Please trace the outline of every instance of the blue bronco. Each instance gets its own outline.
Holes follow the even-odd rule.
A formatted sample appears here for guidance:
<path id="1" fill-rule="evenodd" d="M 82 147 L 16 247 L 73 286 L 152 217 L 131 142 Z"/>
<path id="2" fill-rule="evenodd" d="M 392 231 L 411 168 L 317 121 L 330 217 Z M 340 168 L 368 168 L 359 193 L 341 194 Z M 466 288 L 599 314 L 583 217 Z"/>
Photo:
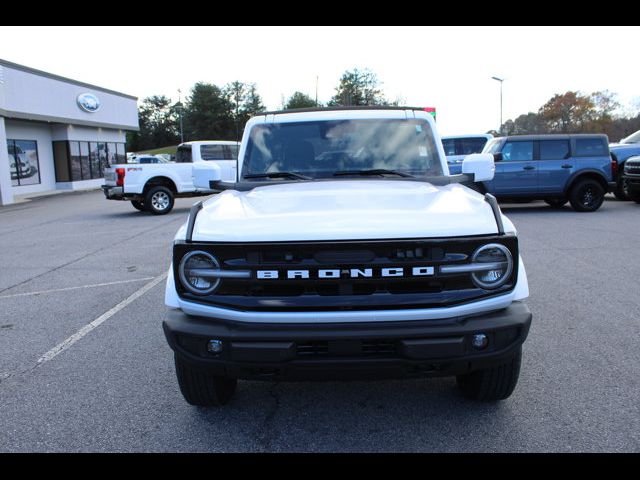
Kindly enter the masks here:
<path id="1" fill-rule="evenodd" d="M 575 210 L 582 212 L 596 211 L 602 204 L 605 194 L 615 188 L 616 169 L 617 165 L 610 154 L 607 135 L 601 134 L 566 134 L 564 135 L 530 135 L 501 137 L 491 140 L 482 152 L 494 154 L 496 169 L 493 180 L 482 183 L 485 191 L 491 193 L 499 199 L 520 201 L 525 200 L 542 199 L 553 208 L 559 208 L 569 202 Z"/>

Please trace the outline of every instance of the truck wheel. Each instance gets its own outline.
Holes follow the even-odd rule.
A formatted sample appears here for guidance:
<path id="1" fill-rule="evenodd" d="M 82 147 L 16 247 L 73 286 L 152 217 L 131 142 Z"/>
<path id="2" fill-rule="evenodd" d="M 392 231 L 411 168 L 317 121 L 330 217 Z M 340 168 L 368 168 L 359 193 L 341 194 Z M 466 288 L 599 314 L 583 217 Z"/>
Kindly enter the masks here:
<path id="1" fill-rule="evenodd" d="M 173 193 L 169 188 L 162 186 L 154 186 L 147 192 L 144 203 L 146 207 L 152 214 L 159 215 L 167 214 L 172 210 L 174 203 L 174 197 Z"/>
<path id="2" fill-rule="evenodd" d="M 516 353 L 506 362 L 500 365 L 493 367 L 476 371 L 456 377 L 458 386 L 464 396 L 469 399 L 486 402 L 494 402 L 508 398 L 512 393 L 516 387 L 519 376 L 522 354 L 520 346 Z"/>
<path id="3" fill-rule="evenodd" d="M 140 211 L 145 211 L 145 206 L 143 202 L 135 200 L 132 200 L 131 203 L 134 208 Z"/>
<path id="4" fill-rule="evenodd" d="M 569 196 L 569 200 L 572 206 L 576 211 L 583 212 L 591 212 L 597 210 L 602 204 L 604 200 L 605 191 L 597 180 L 587 178 L 576 183 L 571 189 Z"/>
<path id="5" fill-rule="evenodd" d="M 628 182 L 620 176 L 617 181 L 616 187 L 613 191 L 615 197 L 619 200 L 625 201 L 630 200 L 629 196 L 628 187 Z"/>
<path id="6" fill-rule="evenodd" d="M 564 198 L 546 198 L 548 199 L 544 199 L 545 203 L 546 203 L 553 208 L 560 208 L 565 205 L 568 201 L 568 199 Z"/>
<path id="7" fill-rule="evenodd" d="M 181 393 L 187 402 L 192 405 L 205 407 L 220 406 L 227 404 L 233 396 L 236 390 L 237 383 L 237 379 L 228 378 L 220 376 L 216 376 L 200 370 L 196 370 L 184 362 L 174 353 L 176 374 Z"/>

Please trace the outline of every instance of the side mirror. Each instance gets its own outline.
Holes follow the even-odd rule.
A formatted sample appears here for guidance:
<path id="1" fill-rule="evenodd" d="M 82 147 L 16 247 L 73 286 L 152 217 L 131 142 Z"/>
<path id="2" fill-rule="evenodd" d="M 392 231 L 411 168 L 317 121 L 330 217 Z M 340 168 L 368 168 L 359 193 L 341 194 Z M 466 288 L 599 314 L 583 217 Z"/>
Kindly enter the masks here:
<path id="1" fill-rule="evenodd" d="M 194 163 L 192 169 L 192 174 L 194 186 L 198 189 L 205 190 L 214 190 L 213 183 L 221 181 L 222 175 L 220 167 L 214 162 L 203 161 Z"/>
<path id="2" fill-rule="evenodd" d="M 494 153 L 493 156 L 494 162 L 498 162 L 503 160 L 503 154 L 500 152 L 496 152 L 498 153 Z"/>
<path id="3" fill-rule="evenodd" d="M 495 170 L 494 158 L 492 154 L 471 154 L 464 158 L 462 165 L 462 174 L 473 174 L 473 182 L 489 181 L 493 179 Z"/>

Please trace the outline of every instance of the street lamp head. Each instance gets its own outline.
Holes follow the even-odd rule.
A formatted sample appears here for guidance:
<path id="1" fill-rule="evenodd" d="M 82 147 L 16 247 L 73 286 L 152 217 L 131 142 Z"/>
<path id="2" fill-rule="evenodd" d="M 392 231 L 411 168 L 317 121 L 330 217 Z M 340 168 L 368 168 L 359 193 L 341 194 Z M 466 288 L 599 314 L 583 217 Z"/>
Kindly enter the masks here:
<path id="1" fill-rule="evenodd" d="M 504 78 L 501 78 L 494 76 L 490 78 L 501 82 L 504 81 Z"/>

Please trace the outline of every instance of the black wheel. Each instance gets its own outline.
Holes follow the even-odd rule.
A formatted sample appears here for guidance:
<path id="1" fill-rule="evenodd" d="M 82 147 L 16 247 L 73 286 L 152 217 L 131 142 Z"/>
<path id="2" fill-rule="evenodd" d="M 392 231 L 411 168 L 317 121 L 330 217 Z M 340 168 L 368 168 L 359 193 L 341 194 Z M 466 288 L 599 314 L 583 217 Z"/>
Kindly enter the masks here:
<path id="1" fill-rule="evenodd" d="M 145 211 L 146 209 L 144 203 L 140 201 L 134 200 L 132 200 L 131 203 L 134 208 L 140 211 Z"/>
<path id="2" fill-rule="evenodd" d="M 144 203 L 147 210 L 156 215 L 161 215 L 169 213 L 172 209 L 174 204 L 174 194 L 169 188 L 162 186 L 156 186 L 149 189 L 145 197 Z"/>
<path id="3" fill-rule="evenodd" d="M 617 180 L 616 187 L 613 191 L 614 196 L 619 200 L 625 201 L 630 199 L 628 188 L 628 181 L 620 175 Z"/>
<path id="4" fill-rule="evenodd" d="M 181 393 L 187 402 L 192 405 L 205 407 L 220 406 L 227 404 L 231 400 L 236 390 L 238 380 L 214 375 L 200 370 L 195 369 L 181 360 L 178 356 L 174 354 L 176 374 Z"/>
<path id="5" fill-rule="evenodd" d="M 520 346 L 512 358 L 500 365 L 462 375 L 456 377 L 458 386 L 464 396 L 469 399 L 486 402 L 493 402 L 506 399 L 510 396 L 516 387 L 519 376 L 522 355 Z"/>
<path id="6" fill-rule="evenodd" d="M 604 200 L 605 191 L 601 184 L 597 180 L 591 179 L 585 179 L 577 182 L 571 189 L 569 196 L 569 200 L 572 206 L 576 211 L 583 212 L 591 212 L 597 210 L 602 204 Z"/>
<path id="7" fill-rule="evenodd" d="M 636 203 L 640 204 L 640 194 L 630 194 L 628 199 Z"/>
<path id="8" fill-rule="evenodd" d="M 548 199 L 544 199 L 545 203 L 546 203 L 553 208 L 560 208 L 565 205 L 568 201 L 568 199 L 564 198 L 546 198 Z"/>

